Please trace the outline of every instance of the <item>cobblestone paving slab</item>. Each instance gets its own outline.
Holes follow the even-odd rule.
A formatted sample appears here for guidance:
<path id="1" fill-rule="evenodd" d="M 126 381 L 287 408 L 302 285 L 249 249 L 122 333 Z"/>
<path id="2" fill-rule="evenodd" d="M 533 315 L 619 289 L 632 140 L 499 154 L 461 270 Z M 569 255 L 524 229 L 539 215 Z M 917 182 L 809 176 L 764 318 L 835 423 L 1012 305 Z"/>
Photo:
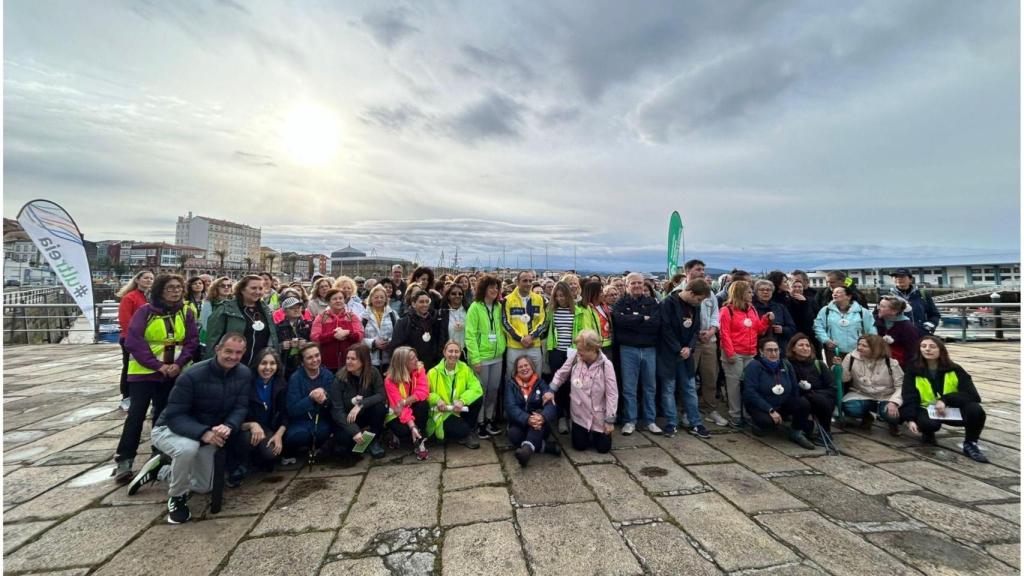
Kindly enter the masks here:
<path id="1" fill-rule="evenodd" d="M 61 430 L 70 428 L 87 421 L 98 419 L 103 416 L 119 410 L 119 402 L 97 402 L 66 412 L 62 413 L 35 423 L 32 427 L 43 429 L 54 429 Z"/>
<path id="2" fill-rule="evenodd" d="M 376 535 L 402 528 L 434 527 L 438 521 L 439 486 L 441 471 L 441 465 L 422 463 L 418 466 L 406 465 L 375 466 L 368 472 L 364 484 L 339 533 L 333 552 L 358 552 L 368 545 Z"/>
<path id="3" fill-rule="evenodd" d="M 617 461 L 611 452 L 605 453 L 599 453 L 595 450 L 591 449 L 590 450 L 578 451 L 573 448 L 568 436 L 561 436 L 564 440 L 560 445 L 564 453 L 573 464 L 579 465 L 583 464 L 608 463 L 613 463 Z"/>
<path id="4" fill-rule="evenodd" d="M 1009 504 L 1003 504 L 981 505 L 977 506 L 977 508 L 986 512 L 1004 519 L 1019 525 L 1021 516 L 1020 502 Z"/>
<path id="5" fill-rule="evenodd" d="M 730 456 L 738 462 L 759 473 L 808 469 L 804 464 L 773 449 L 767 449 L 764 444 L 745 434 L 735 433 L 714 436 L 708 441 L 714 448 Z"/>
<path id="6" fill-rule="evenodd" d="M 258 536 L 275 533 L 298 532 L 335 529 L 340 527 L 342 516 L 346 513 L 351 502 L 362 479 L 358 477 L 341 476 L 318 478 L 297 478 L 290 483 L 264 515 L 259 523 L 252 531 L 251 536 Z"/>
<path id="7" fill-rule="evenodd" d="M 938 533 L 926 530 L 908 532 L 892 532 L 866 535 L 867 539 L 879 547 L 890 552 L 904 561 L 915 566 L 928 575 L 940 574 L 954 576 L 1008 576 L 1018 574 L 1018 571 L 1002 563 L 983 553 L 959 544 Z"/>
<path id="8" fill-rule="evenodd" d="M 19 469 L 3 478 L 3 500 L 7 505 L 25 502 L 52 488 L 68 479 L 89 469 L 90 465 L 69 465 L 67 466 L 32 467 Z"/>
<path id="9" fill-rule="evenodd" d="M 984 432 L 979 442 L 979 446 L 992 462 L 991 466 L 998 468 L 1002 468 L 1020 473 L 1020 452 L 1014 449 L 987 442 L 985 441 Z M 955 452 L 961 452 L 962 448 L 962 437 L 950 437 L 949 438 L 939 439 L 938 444 Z M 992 470 L 994 474 L 1002 471 Z"/>
<path id="10" fill-rule="evenodd" d="M 4 453 L 4 463 L 33 462 L 81 443 L 105 431 L 122 427 L 122 423 L 107 421 L 90 421 L 24 445 Z"/>
<path id="11" fill-rule="evenodd" d="M 499 464 L 491 464 L 460 468 L 451 468 L 449 464 L 443 475 L 444 491 L 451 491 L 491 484 L 504 484 L 506 480 Z"/>
<path id="12" fill-rule="evenodd" d="M 867 542 L 861 537 L 830 522 L 815 512 L 795 512 L 779 514 L 763 514 L 756 519 L 781 538 L 795 547 L 813 561 L 835 574 L 863 575 L 868 574 L 914 575 L 920 576 L 920 572 L 907 566 L 881 549 Z"/>
<path id="13" fill-rule="evenodd" d="M 194 522 L 179 526 L 156 524 L 150 528 L 96 572 L 96 576 L 171 576 L 209 574 L 219 565 L 255 522 L 255 517 L 241 517 Z"/>
<path id="14" fill-rule="evenodd" d="M 64 450 L 42 459 L 35 465 L 42 466 L 65 465 L 80 464 L 95 464 L 111 462 L 112 454 L 111 450 Z"/>
<path id="15" fill-rule="evenodd" d="M 626 471 L 617 465 L 603 464 L 581 467 L 580 472 L 613 522 L 619 522 L 628 520 L 658 518 L 664 515 L 664 511 L 645 495 L 643 488 L 630 478 Z"/>
<path id="16" fill-rule="evenodd" d="M 826 573 L 812 566 L 801 564 L 791 564 L 787 565 L 757 570 L 744 571 L 742 576 L 827 576 Z"/>
<path id="17" fill-rule="evenodd" d="M 687 433 L 678 433 L 674 438 L 667 438 L 662 435 L 656 435 L 645 433 L 656 444 L 667 451 L 678 461 L 684 465 L 726 462 L 734 460 L 729 456 L 713 448 L 707 441 L 701 440 Z"/>
<path id="18" fill-rule="evenodd" d="M 296 465 L 281 468 L 282 471 L 295 471 L 299 477 L 321 477 L 351 475 L 362 475 L 370 468 L 371 460 L 368 456 L 361 458 L 351 458 L 340 461 L 334 459 L 324 462 L 319 462 L 310 467 L 305 458 L 299 458 Z"/>
<path id="19" fill-rule="evenodd" d="M 993 480 L 1014 478 L 1018 477 L 1018 473 L 1005 468 L 977 462 L 956 451 L 941 447 L 929 446 L 919 446 L 904 449 L 919 459 L 934 463 L 952 470 L 963 473 L 982 480 Z"/>
<path id="20" fill-rule="evenodd" d="M 868 495 L 879 495 L 920 490 L 920 487 L 874 466 L 846 456 L 826 457 L 806 460 L 807 463 L 816 469 Z"/>
<path id="21" fill-rule="evenodd" d="M 792 494 L 836 520 L 855 523 L 868 522 L 890 522 L 903 521 L 904 517 L 888 508 L 881 501 L 856 491 L 833 479 L 825 476 L 796 476 L 773 479 L 776 483 Z"/>
<path id="22" fill-rule="evenodd" d="M 96 565 L 113 555 L 152 522 L 166 513 L 164 506 L 101 508 L 86 510 L 46 532 L 38 539 L 20 548 L 5 558 L 4 571 L 43 570 Z"/>
<path id="23" fill-rule="evenodd" d="M 989 500 L 1012 499 L 1015 495 L 988 484 L 930 462 L 914 461 L 910 462 L 890 463 L 879 463 L 879 467 L 940 494 L 946 494 L 955 499 L 965 502 L 973 502 Z"/>
<path id="24" fill-rule="evenodd" d="M 938 530 L 952 536 L 978 543 L 994 542 L 1020 539 L 1020 527 L 1004 520 L 971 509 L 959 504 L 948 504 L 917 495 L 899 494 L 888 497 L 889 506 Z"/>
<path id="25" fill-rule="evenodd" d="M 320 576 L 392 576 L 390 571 L 385 565 L 382 559 L 377 557 L 369 557 L 360 559 L 331 562 L 324 565 L 320 572 Z"/>
<path id="26" fill-rule="evenodd" d="M 479 487 L 461 491 L 445 493 L 443 498 L 441 520 L 443 526 L 484 522 L 510 519 L 513 513 L 508 491 L 503 487 Z"/>
<path id="27" fill-rule="evenodd" d="M 648 492 L 659 493 L 683 490 L 692 490 L 701 488 L 701 482 L 674 461 L 665 450 L 658 447 L 650 447 L 628 450 L 616 451 L 615 456 L 643 486 Z"/>
<path id="28" fill-rule="evenodd" d="M 248 539 L 235 548 L 226 565 L 218 576 L 289 576 L 315 574 L 319 567 L 334 535 L 332 532 L 312 532 L 299 535 Z"/>
<path id="29" fill-rule="evenodd" d="M 45 430 L 17 430 L 3 433 L 3 445 L 6 450 L 40 439 L 53 433 L 53 432 Z"/>
<path id="30" fill-rule="evenodd" d="M 1015 568 L 1020 569 L 1020 545 L 1016 543 L 1012 544 L 1005 544 L 991 545 L 986 547 L 986 551 L 995 558 Z"/>
<path id="31" fill-rule="evenodd" d="M 716 465 L 690 466 L 689 470 L 746 513 L 754 513 L 773 510 L 801 508 L 806 507 L 803 503 L 775 486 L 770 482 L 737 464 L 720 464 Z"/>
<path id="32" fill-rule="evenodd" d="M 496 522 L 498 523 L 476 524 L 452 528 L 446 531 L 442 558 L 443 574 L 454 576 L 529 576 L 522 548 L 514 527 L 510 522 Z"/>
<path id="33" fill-rule="evenodd" d="M 637 561 L 596 503 L 579 503 L 548 507 L 539 507 L 519 510 L 517 514 L 527 554 L 535 576 L 543 576 L 638 575 L 643 573 Z"/>
<path id="34" fill-rule="evenodd" d="M 5 523 L 3 526 L 3 552 L 5 556 L 48 528 L 55 524 L 55 521 L 40 521 L 36 522 L 24 522 L 15 524 Z"/>
<path id="35" fill-rule="evenodd" d="M 642 447 L 647 447 L 652 446 L 652 442 L 648 437 L 641 433 L 634 433 L 630 435 L 622 435 L 620 427 L 616 427 L 612 435 L 612 449 L 615 450 Z"/>
<path id="36" fill-rule="evenodd" d="M 575 468 L 563 457 L 555 457 L 544 454 L 534 454 L 526 468 L 521 468 L 512 451 L 507 451 L 502 456 L 503 466 L 510 483 L 512 493 L 518 505 L 557 504 L 594 500 L 594 496 L 587 490 Z"/>
<path id="37" fill-rule="evenodd" d="M 787 456 L 795 458 L 805 458 L 823 456 L 825 452 L 823 447 L 816 446 L 809 450 L 800 446 L 788 439 L 788 433 L 789 429 L 787 425 L 784 433 L 780 431 L 761 437 L 753 436 L 754 439 L 770 447 Z"/>
<path id="38" fill-rule="evenodd" d="M 914 460 L 913 456 L 875 441 L 856 434 L 848 433 L 834 436 L 838 448 L 844 456 L 849 456 L 868 463 L 874 464 L 882 462 L 888 462 Z"/>
<path id="39" fill-rule="evenodd" d="M 799 559 L 792 551 L 775 540 L 745 515 L 735 508 L 719 495 L 712 493 L 658 498 L 658 501 L 689 535 L 713 556 L 715 562 L 726 571 L 766 567 L 789 562 L 794 562 Z"/>
<path id="40" fill-rule="evenodd" d="M 480 441 L 480 447 L 477 449 L 470 449 L 457 444 L 450 445 L 445 448 L 446 452 L 446 464 L 448 468 L 475 466 L 490 464 L 498 464 L 499 462 L 493 446 L 493 443 L 485 439 Z"/>
<path id="41" fill-rule="evenodd" d="M 4 514 L 4 522 L 15 522 L 27 519 L 54 519 L 69 515 L 85 508 L 114 490 L 118 487 L 110 476 L 113 466 L 103 465 L 63 483 L 39 496 L 12 509 Z"/>
<path id="42" fill-rule="evenodd" d="M 669 523 L 660 522 L 649 524 L 625 527 L 623 531 L 628 541 L 641 558 L 646 568 L 655 576 L 670 575 L 709 576 L 723 574 L 721 570 L 708 560 L 701 556 L 687 540 L 685 535 L 680 529 Z"/>

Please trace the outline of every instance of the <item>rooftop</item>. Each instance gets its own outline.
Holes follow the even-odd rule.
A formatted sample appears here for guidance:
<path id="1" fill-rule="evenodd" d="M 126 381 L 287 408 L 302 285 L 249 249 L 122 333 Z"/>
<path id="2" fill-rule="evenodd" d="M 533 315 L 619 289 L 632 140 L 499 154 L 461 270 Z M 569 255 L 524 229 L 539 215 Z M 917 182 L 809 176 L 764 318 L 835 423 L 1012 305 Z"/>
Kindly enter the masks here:
<path id="1" fill-rule="evenodd" d="M 1005 264 L 1019 264 L 1021 260 L 1019 253 L 990 253 L 992 254 L 956 256 L 916 257 L 908 258 L 899 256 L 875 258 L 864 260 L 837 261 L 827 262 L 810 268 L 810 270 L 819 271 L 862 269 L 869 270 L 877 269 L 884 270 L 899 268 L 943 267 L 950 266 L 975 266 Z"/>

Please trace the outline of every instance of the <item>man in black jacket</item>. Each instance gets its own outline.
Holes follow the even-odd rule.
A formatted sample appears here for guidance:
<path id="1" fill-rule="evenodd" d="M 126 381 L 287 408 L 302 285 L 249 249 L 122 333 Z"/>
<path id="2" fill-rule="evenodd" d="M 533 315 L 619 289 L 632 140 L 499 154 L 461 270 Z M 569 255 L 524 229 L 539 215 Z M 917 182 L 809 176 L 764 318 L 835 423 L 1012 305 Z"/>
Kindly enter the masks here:
<path id="1" fill-rule="evenodd" d="M 670 437 L 675 435 L 677 423 L 676 404 L 676 386 L 681 387 L 690 433 L 700 438 L 709 438 L 710 434 L 704 425 L 699 410 L 693 364 L 693 354 L 697 345 L 701 325 L 700 306 L 702 301 L 711 295 L 709 285 L 703 279 L 695 279 L 687 284 L 685 289 L 672 293 L 663 300 L 659 310 L 661 334 L 657 347 L 657 373 L 662 384 L 661 403 L 666 419 L 664 435 Z"/>
<path id="2" fill-rule="evenodd" d="M 615 330 L 615 338 L 620 347 L 620 361 L 622 373 L 622 387 L 624 402 L 624 425 L 621 432 L 625 435 L 632 434 L 636 428 L 637 414 L 637 391 L 638 383 L 642 385 L 642 407 L 640 425 L 656 435 L 662 432 L 655 422 L 656 366 L 656 347 L 659 334 L 658 303 L 654 298 L 646 295 L 643 276 L 638 273 L 630 273 L 626 278 L 627 294 L 616 302 L 613 309 L 613 319 Z"/>
<path id="3" fill-rule="evenodd" d="M 190 490 L 204 493 L 212 490 L 215 450 L 245 441 L 241 426 L 247 413 L 252 372 L 241 362 L 247 344 L 241 334 L 231 332 L 224 335 L 215 349 L 215 357 L 195 364 L 180 376 L 170 393 L 167 406 L 156 423 L 152 433 L 153 446 L 162 453 L 155 456 L 145 465 L 129 486 L 129 495 L 133 495 L 143 485 L 157 480 L 166 458 L 170 458 L 168 514 L 167 521 L 173 524 L 185 523 L 190 517 L 187 502 Z"/>

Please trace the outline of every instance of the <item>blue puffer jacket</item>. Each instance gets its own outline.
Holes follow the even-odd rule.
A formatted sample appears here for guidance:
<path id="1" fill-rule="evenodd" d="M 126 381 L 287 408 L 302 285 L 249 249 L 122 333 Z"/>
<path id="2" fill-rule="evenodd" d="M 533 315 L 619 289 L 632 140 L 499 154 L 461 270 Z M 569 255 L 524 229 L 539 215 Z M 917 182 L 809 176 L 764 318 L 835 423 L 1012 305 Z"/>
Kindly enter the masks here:
<path id="1" fill-rule="evenodd" d="M 287 408 L 289 420 L 288 435 L 312 434 L 315 421 L 317 436 L 322 437 L 330 433 L 332 419 L 330 414 L 332 385 L 334 377 L 329 370 L 321 366 L 317 377 L 312 379 L 308 376 L 305 369 L 301 368 L 293 373 L 289 381 L 287 396 Z M 317 405 L 309 396 L 310 392 L 317 388 L 323 388 L 329 398 L 323 405 Z M 318 415 L 320 420 L 315 420 Z"/>
<path id="2" fill-rule="evenodd" d="M 744 369 L 743 382 L 743 401 L 748 410 L 767 412 L 773 409 L 777 409 L 791 397 L 799 393 L 795 369 L 788 361 L 782 360 L 778 369 L 774 371 L 765 364 L 760 356 L 753 361 Z M 784 389 L 782 394 L 777 395 L 772 390 L 776 383 L 781 384 Z"/>
<path id="3" fill-rule="evenodd" d="M 871 314 L 856 302 L 851 302 L 850 306 L 845 314 L 840 311 L 835 302 L 831 302 L 819 311 L 814 323 L 815 336 L 823 345 L 830 340 L 837 343 L 836 353 L 846 354 L 855 350 L 857 341 L 862 334 L 877 334 Z"/>

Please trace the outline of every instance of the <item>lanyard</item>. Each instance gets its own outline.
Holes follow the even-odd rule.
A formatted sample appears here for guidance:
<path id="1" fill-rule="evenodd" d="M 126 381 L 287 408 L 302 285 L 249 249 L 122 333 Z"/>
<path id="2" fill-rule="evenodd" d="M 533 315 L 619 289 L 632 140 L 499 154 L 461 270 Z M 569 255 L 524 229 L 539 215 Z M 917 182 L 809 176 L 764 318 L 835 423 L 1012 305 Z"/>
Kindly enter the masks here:
<path id="1" fill-rule="evenodd" d="M 490 326 L 490 333 L 495 334 L 494 320 L 493 316 L 493 312 L 495 307 L 494 304 L 489 306 L 484 302 L 484 306 L 487 311 L 487 315 Z"/>

